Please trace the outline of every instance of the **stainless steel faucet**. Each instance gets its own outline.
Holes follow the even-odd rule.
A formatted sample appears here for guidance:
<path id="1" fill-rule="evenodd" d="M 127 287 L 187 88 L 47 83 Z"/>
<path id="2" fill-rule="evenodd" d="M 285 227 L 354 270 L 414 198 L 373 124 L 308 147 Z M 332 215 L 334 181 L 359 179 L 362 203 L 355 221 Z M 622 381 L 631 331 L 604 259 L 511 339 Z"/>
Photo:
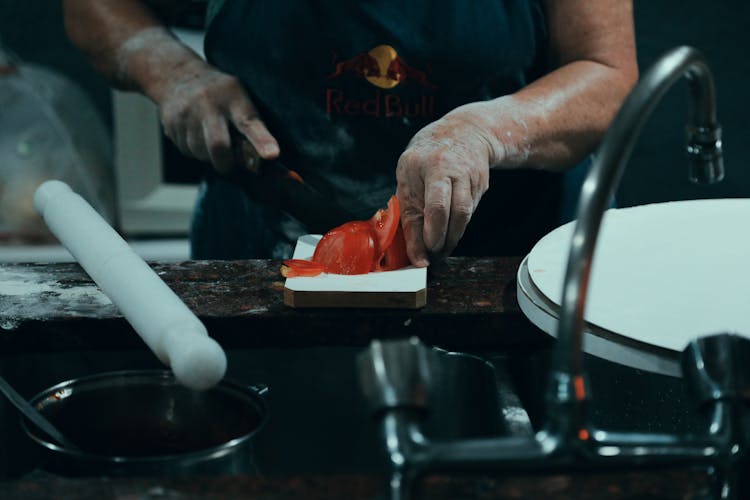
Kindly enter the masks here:
<path id="1" fill-rule="evenodd" d="M 710 467 L 716 498 L 746 498 L 750 490 L 737 474 L 740 464 L 747 467 L 746 440 L 741 426 L 746 399 L 750 399 L 750 375 L 742 373 L 750 358 L 750 339 L 725 334 L 694 340 L 683 353 L 683 372 L 708 416 L 705 433 L 684 435 L 612 432 L 593 428 L 586 419 L 585 404 L 590 395 L 582 365 L 584 313 L 592 259 L 603 215 L 617 186 L 641 128 L 665 93 L 684 76 L 689 81 L 690 105 L 687 146 L 690 179 L 697 182 L 719 182 L 723 176 L 721 130 L 717 122 L 713 77 L 703 56 L 691 47 L 678 47 L 660 58 L 631 91 L 603 140 L 582 189 L 565 277 L 557 342 L 553 354 L 547 398 L 547 421 L 535 435 L 440 441 L 431 441 L 420 428 L 420 415 L 429 405 L 424 387 L 434 366 L 427 362 L 426 347 L 417 340 L 375 341 L 358 359 L 361 384 L 376 414 L 381 416 L 382 429 L 392 473 L 390 484 L 391 499 L 408 499 L 414 479 L 428 471 L 483 471 L 487 472 L 591 470 L 640 465 L 659 466 L 694 465 Z"/>
<path id="2" fill-rule="evenodd" d="M 687 151 L 689 158 L 689 177 L 693 182 L 712 183 L 720 181 L 724 176 L 721 134 L 721 129 L 716 119 L 716 105 L 714 81 L 706 61 L 698 51 L 690 47 L 679 47 L 666 54 L 644 75 L 625 101 L 602 142 L 582 187 L 564 282 L 558 333 L 558 344 L 553 357 L 552 376 L 548 401 L 553 407 L 563 407 L 550 412 L 554 419 L 549 423 L 551 432 L 568 436 L 575 434 L 580 426 L 580 402 L 587 394 L 581 366 L 585 306 L 592 260 L 603 216 L 618 185 L 640 131 L 656 106 L 671 87 L 684 76 L 688 79 L 690 93 L 687 132 Z"/>

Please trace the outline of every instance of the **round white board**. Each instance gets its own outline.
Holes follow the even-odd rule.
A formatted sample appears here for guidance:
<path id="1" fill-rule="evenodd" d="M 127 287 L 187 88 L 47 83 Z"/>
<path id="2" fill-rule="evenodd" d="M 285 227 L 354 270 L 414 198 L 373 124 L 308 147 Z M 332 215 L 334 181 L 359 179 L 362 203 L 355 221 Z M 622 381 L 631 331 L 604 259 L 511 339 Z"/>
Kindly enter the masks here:
<path id="1" fill-rule="evenodd" d="M 750 199 L 720 199 L 683 201 L 607 210 L 595 251 L 585 315 L 586 323 L 636 341 L 675 351 L 682 351 L 689 341 L 697 337 L 719 333 L 735 333 L 750 337 Z M 540 292 L 558 307 L 561 302 L 562 286 L 574 223 L 569 223 L 554 230 L 537 243 L 527 258 L 529 276 Z"/>

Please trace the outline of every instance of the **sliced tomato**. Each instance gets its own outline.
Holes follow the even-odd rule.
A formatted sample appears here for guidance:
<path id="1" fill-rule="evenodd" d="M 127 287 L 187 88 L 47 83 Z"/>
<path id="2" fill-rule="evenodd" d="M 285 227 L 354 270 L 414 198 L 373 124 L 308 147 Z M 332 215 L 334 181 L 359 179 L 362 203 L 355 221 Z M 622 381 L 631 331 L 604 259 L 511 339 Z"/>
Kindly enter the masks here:
<path id="1" fill-rule="evenodd" d="M 325 267 L 319 263 L 302 259 L 288 259 L 283 261 L 283 265 L 281 267 L 281 275 L 287 278 L 300 277 L 309 277 L 316 276 L 325 271 Z"/>
<path id="2" fill-rule="evenodd" d="M 400 209 L 397 197 L 394 194 L 390 199 L 386 208 L 378 210 L 370 220 L 373 226 L 376 238 L 376 254 L 379 259 L 391 244 L 397 229 L 400 224 Z"/>
<path id="3" fill-rule="evenodd" d="M 410 261 L 407 254 L 405 240 L 402 227 L 399 223 L 391 243 L 381 257 L 374 264 L 374 271 L 387 271 L 396 270 L 404 267 L 410 265 Z"/>
<path id="4" fill-rule="evenodd" d="M 285 260 L 281 270 L 284 277 L 315 276 L 323 272 L 348 275 L 365 274 L 371 271 L 387 271 L 399 269 L 410 264 L 406 251 L 405 239 L 400 224 L 400 209 L 398 200 L 394 194 L 390 199 L 386 208 L 378 210 L 369 220 L 349 222 L 327 232 L 318 243 L 311 261 L 295 259 Z"/>
<path id="5" fill-rule="evenodd" d="M 316 247 L 312 260 L 317 263 L 322 264 L 328 273 L 351 275 L 368 273 L 371 269 L 375 254 L 375 238 L 373 226 L 369 221 L 352 221 L 331 230 L 323 236 Z"/>

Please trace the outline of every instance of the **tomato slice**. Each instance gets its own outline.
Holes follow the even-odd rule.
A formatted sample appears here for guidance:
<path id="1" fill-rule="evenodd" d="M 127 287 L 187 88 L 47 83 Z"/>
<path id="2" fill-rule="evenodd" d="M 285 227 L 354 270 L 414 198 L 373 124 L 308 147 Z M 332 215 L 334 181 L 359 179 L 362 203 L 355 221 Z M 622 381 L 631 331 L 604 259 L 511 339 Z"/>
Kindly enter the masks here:
<path id="1" fill-rule="evenodd" d="M 287 278 L 300 277 L 309 277 L 316 276 L 325 271 L 325 267 L 319 263 L 302 259 L 288 259 L 283 261 L 283 265 L 281 267 L 281 275 Z"/>
<path id="2" fill-rule="evenodd" d="M 394 194 L 390 199 L 385 209 L 379 209 L 370 220 L 373 226 L 376 239 L 376 253 L 379 260 L 390 245 L 393 239 L 397 229 L 400 225 L 400 209 L 397 197 Z"/>
<path id="3" fill-rule="evenodd" d="M 380 209 L 368 221 L 352 221 L 335 228 L 326 233 L 318 243 L 311 261 L 296 259 L 286 259 L 281 269 L 282 275 L 288 278 L 302 276 L 317 276 L 323 272 L 348 275 L 365 274 L 371 271 L 387 271 L 399 269 L 410 264 L 406 251 L 405 241 L 400 222 L 400 209 L 398 200 L 395 195 L 390 198 L 386 208 Z"/>
<path id="4" fill-rule="evenodd" d="M 374 271 L 388 271 L 400 269 L 411 264 L 407 254 L 405 240 L 402 227 L 399 223 L 391 243 L 383 254 L 378 260 L 374 262 Z"/>
<path id="5" fill-rule="evenodd" d="M 323 236 L 316 247 L 312 260 L 317 263 L 322 264 L 328 273 L 350 275 L 367 273 L 371 270 L 375 255 L 375 238 L 373 226 L 369 221 L 351 221 L 331 230 Z"/>

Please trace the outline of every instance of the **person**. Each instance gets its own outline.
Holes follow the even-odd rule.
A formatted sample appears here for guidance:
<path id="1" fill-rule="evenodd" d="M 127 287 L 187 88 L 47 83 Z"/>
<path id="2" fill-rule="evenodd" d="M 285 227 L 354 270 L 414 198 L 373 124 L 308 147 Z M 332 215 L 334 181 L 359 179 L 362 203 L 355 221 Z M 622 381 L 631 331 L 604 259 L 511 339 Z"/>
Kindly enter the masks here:
<path id="1" fill-rule="evenodd" d="M 157 104 L 165 133 L 183 153 L 211 163 L 219 174 L 238 168 L 236 144 L 244 142 L 262 162 L 282 162 L 327 199 L 358 219 L 367 219 L 397 192 L 408 257 L 418 267 L 447 255 L 521 255 L 558 223 L 563 172 L 585 159 L 600 140 L 638 76 L 631 0 L 480 0 L 465 2 L 456 0 L 288 1 L 213 0 L 208 2 L 204 60 L 174 38 L 166 26 L 179 0 L 64 0 L 65 23 L 70 38 L 115 87 L 142 92 Z M 194 258 L 288 258 L 297 236 L 307 231 L 306 224 L 273 204 L 253 198 L 222 175 L 212 175 L 203 183 L 190 236 Z"/>

